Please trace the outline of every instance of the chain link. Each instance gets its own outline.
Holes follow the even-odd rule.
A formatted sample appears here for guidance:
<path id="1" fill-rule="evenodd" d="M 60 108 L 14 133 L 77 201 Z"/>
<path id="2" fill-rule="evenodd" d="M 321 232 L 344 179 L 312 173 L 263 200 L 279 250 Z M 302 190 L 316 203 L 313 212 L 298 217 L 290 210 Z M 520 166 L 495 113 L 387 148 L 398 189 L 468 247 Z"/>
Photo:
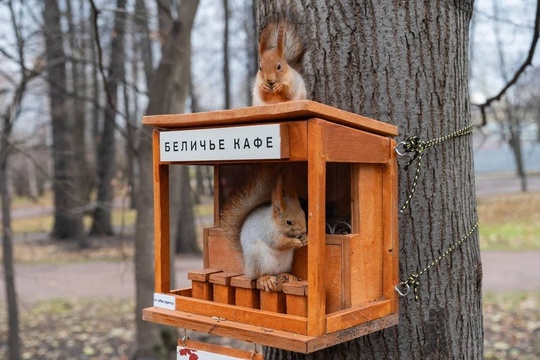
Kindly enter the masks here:
<path id="1" fill-rule="evenodd" d="M 398 155 L 402 156 L 413 151 L 414 155 L 407 163 L 404 168 L 406 171 L 414 161 L 418 160 L 412 185 L 405 202 L 400 208 L 400 213 L 403 213 L 409 206 L 417 186 L 421 168 L 423 155 L 425 150 L 430 147 L 438 144 L 446 140 L 466 135 L 472 133 L 474 129 L 474 124 L 471 124 L 454 132 L 425 142 L 416 136 L 412 136 L 401 142 L 396 145 L 395 150 Z"/>

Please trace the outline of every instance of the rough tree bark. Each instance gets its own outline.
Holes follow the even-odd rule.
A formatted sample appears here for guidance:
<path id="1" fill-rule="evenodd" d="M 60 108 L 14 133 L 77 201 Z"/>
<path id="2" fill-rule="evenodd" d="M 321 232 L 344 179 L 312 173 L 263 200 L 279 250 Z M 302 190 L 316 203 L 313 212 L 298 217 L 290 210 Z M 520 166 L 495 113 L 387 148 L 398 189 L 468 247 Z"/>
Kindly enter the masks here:
<path id="1" fill-rule="evenodd" d="M 297 0 L 286 2 L 295 4 L 305 19 L 305 33 L 309 35 L 310 50 L 304 62 L 308 92 L 314 100 L 397 125 L 400 132 L 400 139 L 410 135 L 417 135 L 426 140 L 448 134 L 467 125 L 470 121 L 468 85 L 468 27 L 473 8 L 473 0 L 449 1 L 396 1 L 390 0 L 340 1 Z M 265 350 L 268 359 L 481 359 L 483 355 L 483 338 L 481 296 L 481 266 L 477 233 L 475 232 L 465 243 L 422 276 L 419 290 L 420 302 L 416 304 L 411 296 L 400 300 L 400 325 L 307 356 L 270 348 Z M 404 279 L 412 273 L 416 273 L 462 237 L 473 227 L 477 217 L 476 211 L 471 137 L 460 137 L 430 148 L 425 155 L 418 187 L 410 208 L 400 215 L 399 224 L 400 242 L 400 278 Z M 407 171 L 403 170 L 404 160 L 400 160 L 399 187 L 402 204 L 414 177 L 414 165 Z M 286 1 L 267 2 L 259 1 L 259 15 L 261 19 Z"/>
<path id="2" fill-rule="evenodd" d="M 52 236 L 59 239 L 76 239 L 83 243 L 84 232 L 82 220 L 82 212 L 78 208 L 79 202 L 76 181 L 76 170 L 75 145 L 73 141 L 73 120 L 69 115 L 67 107 L 68 101 L 66 93 L 66 59 L 63 47 L 63 35 L 60 22 L 61 18 L 60 10 L 56 0 L 46 0 L 44 8 L 44 25 L 43 30 L 45 38 L 51 116 L 52 128 L 52 151 L 54 167 L 54 181 L 53 186 L 55 215 Z"/>
<path id="3" fill-rule="evenodd" d="M 124 80 L 124 53 L 125 15 L 126 0 L 117 0 L 116 8 L 120 10 L 115 13 L 114 30 L 113 28 L 112 37 L 110 57 L 110 62 L 107 79 L 105 85 L 107 104 L 105 108 L 104 120 L 101 138 L 98 148 L 97 168 L 98 174 L 98 183 L 97 206 L 93 215 L 93 223 L 89 234 L 93 236 L 108 235 L 112 235 L 114 232 L 112 224 L 112 211 L 114 199 L 114 189 L 112 183 L 115 175 L 116 167 L 116 141 L 115 137 L 116 121 L 116 116 L 118 100 L 118 84 Z"/>
<path id="4" fill-rule="evenodd" d="M 133 359 L 155 359 L 159 358 L 154 348 L 160 345 L 158 327 L 151 323 L 142 321 L 142 309 L 152 306 L 152 295 L 154 291 L 153 236 L 153 198 L 152 157 L 151 134 L 150 129 L 143 129 L 138 159 L 140 171 L 140 189 L 137 200 L 137 218 L 135 238 L 135 264 L 136 292 L 136 322 L 137 332 L 136 339 L 137 349 Z M 152 76 L 152 82 L 149 88 L 150 99 L 146 111 L 146 115 L 168 113 L 171 101 L 166 95 L 172 93 L 175 81 L 182 76 L 183 69 L 179 60 L 186 56 L 185 50 L 190 41 L 191 29 L 199 1 L 182 1 L 178 8 L 178 19 L 174 22 L 162 48 L 162 56 L 158 68 Z M 175 101 L 184 102 L 186 98 Z"/>

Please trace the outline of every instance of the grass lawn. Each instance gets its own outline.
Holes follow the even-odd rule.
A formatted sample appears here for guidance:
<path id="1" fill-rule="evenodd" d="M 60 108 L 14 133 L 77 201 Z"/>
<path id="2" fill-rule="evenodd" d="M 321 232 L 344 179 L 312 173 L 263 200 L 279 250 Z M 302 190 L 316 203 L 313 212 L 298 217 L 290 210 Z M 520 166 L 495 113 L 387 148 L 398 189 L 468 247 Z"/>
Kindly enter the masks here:
<path id="1" fill-rule="evenodd" d="M 485 197 L 478 199 L 478 210 L 480 222 L 480 245 L 482 250 L 540 250 L 540 193 L 530 193 L 516 194 L 499 196 Z"/>

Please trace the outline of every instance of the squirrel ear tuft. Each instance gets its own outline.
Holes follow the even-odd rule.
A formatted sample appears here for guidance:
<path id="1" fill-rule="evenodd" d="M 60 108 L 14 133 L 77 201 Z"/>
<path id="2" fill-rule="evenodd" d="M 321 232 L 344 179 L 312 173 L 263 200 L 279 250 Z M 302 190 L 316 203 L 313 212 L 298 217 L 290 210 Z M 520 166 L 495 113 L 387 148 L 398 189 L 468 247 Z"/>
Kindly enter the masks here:
<path id="1" fill-rule="evenodd" d="M 278 27 L 277 32 L 278 30 L 277 37 L 277 48 L 278 54 L 280 57 L 284 57 L 285 45 L 286 38 L 285 34 L 286 30 L 286 26 L 284 22 L 281 22 Z"/>
<path id="2" fill-rule="evenodd" d="M 284 189 L 283 182 L 283 175 L 280 173 L 278 176 L 276 185 L 272 194 L 272 202 L 274 209 L 281 215 L 285 210 L 286 212 L 286 205 Z"/>

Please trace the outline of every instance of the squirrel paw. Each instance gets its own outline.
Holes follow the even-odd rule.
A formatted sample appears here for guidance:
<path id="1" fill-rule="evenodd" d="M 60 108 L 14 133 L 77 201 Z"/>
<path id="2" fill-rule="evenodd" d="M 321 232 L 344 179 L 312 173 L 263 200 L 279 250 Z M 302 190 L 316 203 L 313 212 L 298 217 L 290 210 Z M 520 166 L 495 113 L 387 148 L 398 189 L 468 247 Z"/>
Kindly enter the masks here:
<path id="1" fill-rule="evenodd" d="M 307 245 L 307 239 L 306 235 L 302 235 L 297 237 L 292 240 L 292 247 L 295 248 L 300 248 Z"/>
<path id="2" fill-rule="evenodd" d="M 267 83 L 264 83 L 260 86 L 262 90 L 268 93 L 272 93 L 273 91 L 273 86 L 275 86 L 271 83 L 265 82 Z"/>
<path id="3" fill-rule="evenodd" d="M 275 276 L 269 275 L 265 275 L 260 277 L 257 279 L 257 288 L 263 290 L 267 292 L 272 291 L 277 291 L 278 289 L 278 278 Z"/>
<path id="4" fill-rule="evenodd" d="M 273 92 L 277 93 L 281 93 L 282 92 L 284 87 L 283 85 L 284 84 L 280 82 L 273 84 Z"/>
<path id="5" fill-rule="evenodd" d="M 283 279 L 290 282 L 293 281 L 297 281 L 301 280 L 301 279 L 291 274 L 287 273 L 281 273 L 277 276 L 281 279 Z"/>

